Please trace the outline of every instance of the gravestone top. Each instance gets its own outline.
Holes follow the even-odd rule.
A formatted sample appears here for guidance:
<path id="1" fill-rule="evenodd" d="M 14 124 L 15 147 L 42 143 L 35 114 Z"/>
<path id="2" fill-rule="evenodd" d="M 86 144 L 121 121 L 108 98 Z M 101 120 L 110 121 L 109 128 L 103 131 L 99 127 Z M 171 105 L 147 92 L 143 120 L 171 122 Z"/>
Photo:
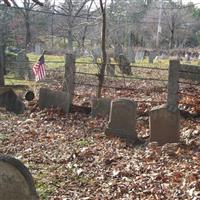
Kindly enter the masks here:
<path id="1" fill-rule="evenodd" d="M 39 200 L 34 184 L 34 182 L 32 176 L 27 168 L 18 160 L 12 157 L 4 155 L 0 155 L 0 199 L 5 200 Z"/>

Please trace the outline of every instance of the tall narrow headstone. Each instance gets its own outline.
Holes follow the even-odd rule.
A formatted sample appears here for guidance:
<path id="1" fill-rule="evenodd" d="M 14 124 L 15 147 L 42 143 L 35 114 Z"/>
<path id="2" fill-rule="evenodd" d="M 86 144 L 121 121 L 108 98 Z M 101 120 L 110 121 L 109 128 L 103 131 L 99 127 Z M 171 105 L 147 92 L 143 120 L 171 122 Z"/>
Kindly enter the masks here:
<path id="1" fill-rule="evenodd" d="M 150 120 L 149 118 L 151 141 L 156 141 L 161 145 L 165 144 L 166 143 L 175 143 L 179 141 L 179 129 L 180 113 L 178 109 L 178 92 L 179 68 L 180 62 L 177 60 L 171 60 L 170 63 L 169 67 L 168 84 L 168 89 L 167 104 L 153 108 L 150 112 Z"/>
<path id="2" fill-rule="evenodd" d="M 3 200 L 39 200 L 34 184 L 34 182 L 32 176 L 27 168 L 18 160 L 9 156 L 1 155 L 0 156 L 0 199 Z"/>
<path id="3" fill-rule="evenodd" d="M 111 102 L 111 107 L 110 111 L 109 122 L 108 127 L 105 132 L 107 136 L 108 135 L 117 136 L 125 139 L 130 142 L 134 142 L 137 141 L 136 124 L 136 112 L 137 106 L 136 102 L 132 101 L 128 99 L 120 99 Z"/>
<path id="4" fill-rule="evenodd" d="M 64 91 L 67 93 L 70 98 L 70 102 L 72 103 L 73 98 L 74 94 L 75 84 L 75 55 L 70 53 L 69 53 L 65 55 L 65 74 L 64 87 Z"/>
<path id="5" fill-rule="evenodd" d="M 180 61 L 178 60 L 170 60 L 169 66 L 168 81 L 168 90 L 167 103 L 168 109 L 172 111 L 176 111 L 178 108 L 178 98 L 179 82 L 178 84 L 179 78 L 179 73 Z"/>

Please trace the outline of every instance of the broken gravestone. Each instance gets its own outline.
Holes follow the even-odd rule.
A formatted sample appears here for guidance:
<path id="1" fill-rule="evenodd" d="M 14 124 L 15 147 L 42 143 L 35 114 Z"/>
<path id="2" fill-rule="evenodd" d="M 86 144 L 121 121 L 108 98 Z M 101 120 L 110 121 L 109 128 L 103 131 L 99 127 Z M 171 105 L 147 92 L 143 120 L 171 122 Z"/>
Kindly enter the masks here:
<path id="1" fill-rule="evenodd" d="M 179 131 L 179 123 L 180 115 L 179 110 L 173 111 L 175 112 L 169 111 L 167 104 L 153 108 L 150 112 L 150 121 L 149 119 L 150 125 L 150 141 L 154 141 L 158 142 L 159 145 L 163 145 L 167 143 L 175 143 L 179 142 L 179 136 L 180 138 Z"/>
<path id="2" fill-rule="evenodd" d="M 149 121 L 150 125 L 150 129 L 151 141 L 156 141 L 160 145 L 162 145 L 166 143 L 177 143 L 179 140 L 179 129 L 180 113 L 178 107 L 178 91 L 179 87 L 178 83 L 179 77 L 179 69 L 180 61 L 176 60 L 170 60 L 168 79 L 168 89 L 167 104 L 163 105 L 153 108 L 150 112 L 150 117 Z"/>
<path id="3" fill-rule="evenodd" d="M 24 104 L 15 93 L 12 89 L 13 88 L 5 87 L 0 87 L 0 107 L 5 107 L 6 109 L 7 110 L 16 113 L 14 114 L 19 114 L 23 113 L 25 109 L 25 105 Z"/>
<path id="4" fill-rule="evenodd" d="M 107 98 L 93 98 L 91 104 L 92 104 L 91 107 L 91 113 L 92 117 L 100 116 L 105 117 L 109 115 L 110 111 L 111 100 Z"/>
<path id="5" fill-rule="evenodd" d="M 136 131 L 136 112 L 137 106 L 136 102 L 132 101 L 128 99 L 119 99 L 111 102 L 111 106 L 109 120 L 108 128 L 105 130 L 106 135 L 117 136 L 123 138 L 127 140 L 127 142 L 133 143 L 137 141 L 138 141 L 138 139 Z"/>
<path id="6" fill-rule="evenodd" d="M 64 112 L 68 113 L 71 105 L 70 96 L 65 92 L 53 91 L 49 89 L 45 88 L 41 88 L 39 94 L 39 107 L 42 108 L 58 107 L 62 109 Z"/>
<path id="7" fill-rule="evenodd" d="M 0 199 L 3 200 L 39 200 L 34 184 L 34 182 L 32 176 L 27 168 L 18 160 L 9 156 L 1 155 L 0 156 Z"/>

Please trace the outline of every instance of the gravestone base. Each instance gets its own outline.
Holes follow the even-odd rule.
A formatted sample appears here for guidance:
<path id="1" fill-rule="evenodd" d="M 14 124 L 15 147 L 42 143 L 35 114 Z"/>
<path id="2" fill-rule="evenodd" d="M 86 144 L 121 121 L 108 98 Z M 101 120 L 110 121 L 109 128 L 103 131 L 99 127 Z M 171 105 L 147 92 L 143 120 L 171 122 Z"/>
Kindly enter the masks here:
<path id="1" fill-rule="evenodd" d="M 92 117 L 100 116 L 105 117 L 109 115 L 110 111 L 111 100 L 106 98 L 93 98 L 91 104 L 92 104 L 91 107 L 91 113 Z"/>
<path id="2" fill-rule="evenodd" d="M 41 88 L 39 94 L 39 107 L 43 109 L 43 108 L 58 107 L 62 109 L 65 113 L 68 113 L 71 105 L 70 96 L 65 92 L 52 91 L 52 90 L 45 88 Z"/>
<path id="3" fill-rule="evenodd" d="M 150 127 L 150 132 L 151 138 L 150 136 L 150 141 L 154 141 L 158 142 L 159 145 L 163 145 L 167 143 L 175 143 L 179 142 L 179 136 L 180 138 L 179 130 L 179 126 L 180 114 L 179 110 L 177 110 L 173 112 L 168 109 L 167 105 L 162 105 L 152 109 L 150 112 L 150 117 L 149 121 Z"/>
<path id="4" fill-rule="evenodd" d="M 121 129 L 117 129 L 113 128 L 108 125 L 108 127 L 105 131 L 105 134 L 108 136 L 115 137 L 119 137 L 126 140 L 127 142 L 134 143 L 139 141 L 138 136 L 137 138 L 137 134 L 134 130 L 132 131 L 128 130 L 128 131 Z"/>

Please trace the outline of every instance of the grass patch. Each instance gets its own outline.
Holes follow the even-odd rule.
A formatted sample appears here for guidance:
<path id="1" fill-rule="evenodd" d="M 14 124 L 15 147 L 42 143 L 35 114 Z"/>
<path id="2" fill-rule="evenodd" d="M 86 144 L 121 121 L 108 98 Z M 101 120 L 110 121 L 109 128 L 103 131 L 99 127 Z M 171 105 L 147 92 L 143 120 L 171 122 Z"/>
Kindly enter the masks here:
<path id="1" fill-rule="evenodd" d="M 75 140 L 75 145 L 79 147 L 85 147 L 90 145 L 91 144 L 91 140 L 90 142 L 89 140 L 85 138 L 84 140 L 84 138 L 76 141 Z"/>
<path id="2" fill-rule="evenodd" d="M 7 139 L 8 138 L 6 134 L 4 133 L 0 133 L 0 141 L 3 141 Z"/>

